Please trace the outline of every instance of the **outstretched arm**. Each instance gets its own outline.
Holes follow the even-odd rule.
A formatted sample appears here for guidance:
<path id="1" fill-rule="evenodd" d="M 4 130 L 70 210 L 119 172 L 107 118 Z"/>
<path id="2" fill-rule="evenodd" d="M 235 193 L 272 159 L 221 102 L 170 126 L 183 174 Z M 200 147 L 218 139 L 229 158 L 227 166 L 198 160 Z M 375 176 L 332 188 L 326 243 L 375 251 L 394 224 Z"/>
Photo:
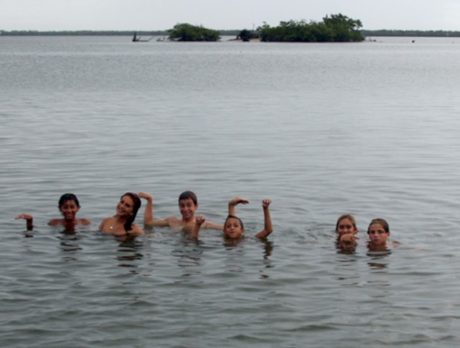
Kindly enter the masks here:
<path id="1" fill-rule="evenodd" d="M 26 227 L 28 231 L 34 230 L 33 229 L 33 216 L 29 214 L 23 213 L 18 215 L 17 215 L 15 219 L 22 219 L 26 220 Z"/>
<path id="2" fill-rule="evenodd" d="M 247 204 L 250 202 L 246 199 L 238 196 L 231 199 L 228 204 L 228 215 L 232 215 L 235 216 L 236 214 L 236 205 L 241 204 Z"/>
<path id="3" fill-rule="evenodd" d="M 195 219 L 195 223 L 190 234 L 191 238 L 196 239 L 198 239 L 199 232 L 201 227 L 204 222 L 205 224 L 205 218 L 202 216 L 196 216 Z"/>
<path id="4" fill-rule="evenodd" d="M 263 211 L 264 217 L 264 229 L 258 233 L 256 235 L 257 238 L 261 238 L 262 239 L 268 237 L 269 233 L 270 235 L 272 231 L 272 225 L 271 216 L 269 208 L 270 203 L 271 205 L 271 200 L 269 199 L 264 199 L 262 202 Z"/>
<path id="5" fill-rule="evenodd" d="M 212 222 L 206 221 L 203 225 L 202 227 L 205 229 L 209 229 L 221 231 L 223 230 L 223 225 L 221 224 L 217 224 Z"/>
<path id="6" fill-rule="evenodd" d="M 169 224 L 167 220 L 156 220 L 154 219 L 153 206 L 153 196 L 148 193 L 144 192 L 140 192 L 139 191 L 138 196 L 146 200 L 146 204 L 144 212 L 144 227 L 164 227 L 169 226 Z"/>

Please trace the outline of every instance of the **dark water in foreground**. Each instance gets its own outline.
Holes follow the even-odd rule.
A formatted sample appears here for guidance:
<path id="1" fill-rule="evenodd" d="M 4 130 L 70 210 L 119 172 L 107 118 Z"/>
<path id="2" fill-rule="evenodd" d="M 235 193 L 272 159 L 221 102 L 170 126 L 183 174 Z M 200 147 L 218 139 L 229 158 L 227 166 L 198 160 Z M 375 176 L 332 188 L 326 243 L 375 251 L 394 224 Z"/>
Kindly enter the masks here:
<path id="1" fill-rule="evenodd" d="M 131 43 L 128 38 L 0 38 L 0 192 L 2 204 L 0 219 L 3 250 L 0 254 L 0 347 L 139 347 L 150 346 L 173 347 L 240 346 L 257 347 L 456 346 L 460 341 L 459 261 L 458 213 L 459 208 L 460 92 L 460 41 L 452 39 L 417 39 L 415 45 L 402 39 L 356 44 L 247 44 L 224 42 L 215 44 Z M 201 213 L 213 221 L 224 221 L 227 200 L 234 195 L 245 195 L 252 203 L 238 210 L 247 227 L 248 238 L 237 246 L 226 246 L 218 232 L 204 232 L 198 245 L 167 229 L 158 229 L 133 243 L 121 243 L 95 232 L 100 219 L 113 213 L 118 197 L 125 191 L 148 191 L 154 193 L 158 217 L 177 214 L 176 196 L 188 188 L 198 193 Z M 77 192 L 83 206 L 79 215 L 93 219 L 92 227 L 68 236 L 46 226 L 47 219 L 58 216 L 56 205 L 61 192 Z M 402 245 L 387 256 L 367 255 L 365 245 L 367 223 L 376 216 L 389 220 L 393 237 Z M 347 211 L 356 215 L 360 231 L 360 245 L 354 255 L 336 252 L 333 231 L 336 218 Z M 266 244 L 249 237 L 263 225 L 259 200 L 270 196 L 275 231 Z M 23 210 L 35 214 L 37 228 L 31 236 L 24 233 L 24 225 L 13 218 Z"/>

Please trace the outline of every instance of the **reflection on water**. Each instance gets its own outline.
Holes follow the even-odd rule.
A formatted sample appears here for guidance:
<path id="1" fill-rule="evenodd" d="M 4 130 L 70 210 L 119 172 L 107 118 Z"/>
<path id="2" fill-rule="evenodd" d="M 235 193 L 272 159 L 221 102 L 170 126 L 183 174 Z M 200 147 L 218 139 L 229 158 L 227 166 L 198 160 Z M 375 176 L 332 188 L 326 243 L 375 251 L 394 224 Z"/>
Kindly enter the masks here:
<path id="1" fill-rule="evenodd" d="M 139 267 L 136 261 L 143 259 L 142 251 L 143 247 L 143 242 L 141 238 L 137 239 L 132 238 L 128 238 L 120 242 L 117 249 L 116 257 L 119 262 L 118 266 L 120 267 L 135 268 Z"/>

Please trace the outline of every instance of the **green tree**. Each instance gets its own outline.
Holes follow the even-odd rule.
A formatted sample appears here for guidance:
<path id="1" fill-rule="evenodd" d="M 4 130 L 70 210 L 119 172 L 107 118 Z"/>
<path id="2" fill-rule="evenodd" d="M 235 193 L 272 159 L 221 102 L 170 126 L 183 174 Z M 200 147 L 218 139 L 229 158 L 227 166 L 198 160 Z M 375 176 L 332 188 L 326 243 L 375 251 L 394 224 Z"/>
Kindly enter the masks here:
<path id="1" fill-rule="evenodd" d="M 253 37 L 253 33 L 250 31 L 246 29 L 244 29 L 240 31 L 237 37 L 237 39 L 239 39 L 245 42 L 248 42 Z"/>
<path id="2" fill-rule="evenodd" d="M 170 40 L 179 41 L 217 41 L 220 39 L 220 35 L 218 31 L 205 28 L 201 26 L 196 26 L 186 23 L 181 23 L 175 25 L 173 29 L 168 30 Z"/>
<path id="3" fill-rule="evenodd" d="M 278 27 L 271 27 L 265 23 L 258 29 L 260 35 L 261 41 L 296 42 L 340 42 L 361 41 L 365 39 L 360 31 L 362 25 L 360 20 L 351 19 L 341 14 L 324 17 L 322 22 L 312 22 L 308 23 L 304 21 L 281 21 Z"/>
<path id="4" fill-rule="evenodd" d="M 360 31 L 359 31 L 362 26 L 361 20 L 355 20 L 341 14 L 334 15 L 323 17 L 323 23 L 332 30 L 333 34 L 333 40 L 338 42 L 357 41 L 361 41 L 364 39 Z"/>

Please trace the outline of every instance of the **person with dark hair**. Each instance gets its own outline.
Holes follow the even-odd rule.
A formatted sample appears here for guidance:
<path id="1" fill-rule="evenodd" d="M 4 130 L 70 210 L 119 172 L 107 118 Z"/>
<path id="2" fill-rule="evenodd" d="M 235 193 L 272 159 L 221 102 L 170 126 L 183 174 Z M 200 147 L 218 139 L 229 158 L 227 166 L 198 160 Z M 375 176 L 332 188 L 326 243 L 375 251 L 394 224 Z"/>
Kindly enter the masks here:
<path id="1" fill-rule="evenodd" d="M 116 208 L 116 212 L 114 216 L 103 219 L 99 227 L 101 232 L 120 237 L 129 236 L 136 236 L 144 233 L 143 229 L 138 225 L 134 223 L 138 211 L 141 206 L 141 201 L 139 197 L 136 193 L 128 192 L 121 196 Z"/>
<path id="2" fill-rule="evenodd" d="M 63 218 L 59 218 L 51 219 L 48 223 L 48 225 L 53 226 L 63 226 L 66 231 L 74 231 L 76 225 L 90 225 L 90 220 L 83 218 L 77 218 L 76 215 L 80 208 L 80 204 L 78 199 L 76 195 L 72 193 L 64 193 L 60 198 L 58 202 L 58 208 L 62 214 Z M 23 213 L 16 216 L 16 219 L 22 219 L 26 220 L 26 227 L 28 231 L 33 230 L 33 216 L 27 213 Z"/>
<path id="3" fill-rule="evenodd" d="M 248 204 L 249 202 L 246 198 L 236 197 L 229 201 L 228 206 L 228 215 L 225 221 L 223 230 L 224 238 L 227 240 L 238 240 L 244 237 L 245 229 L 242 220 L 236 216 L 236 206 L 239 204 Z M 264 217 L 264 228 L 254 236 L 257 238 L 262 239 L 267 238 L 271 233 L 273 229 L 269 207 L 271 203 L 271 199 L 262 199 L 262 205 Z M 191 237 L 197 239 L 199 234 L 200 228 L 205 221 L 204 217 L 200 216 L 197 216 L 195 225 L 191 233 Z"/>
<path id="4" fill-rule="evenodd" d="M 178 203 L 181 219 L 174 216 L 172 216 L 162 219 L 154 218 L 153 205 L 153 196 L 145 192 L 140 192 L 139 196 L 147 201 L 144 214 L 144 226 L 149 228 L 154 227 L 169 227 L 176 230 L 181 230 L 185 232 L 191 232 L 195 224 L 195 212 L 198 207 L 198 202 L 196 194 L 191 191 L 186 191 L 179 194 Z M 222 230 L 224 226 L 210 222 L 203 222 L 202 227 L 206 229 L 211 229 Z"/>
<path id="5" fill-rule="evenodd" d="M 399 242 L 389 240 L 390 234 L 390 230 L 388 222 L 384 219 L 380 218 L 375 218 L 369 224 L 367 232 L 369 240 L 368 241 L 368 247 L 369 251 L 388 251 L 391 246 L 395 247 L 399 246 Z"/>

